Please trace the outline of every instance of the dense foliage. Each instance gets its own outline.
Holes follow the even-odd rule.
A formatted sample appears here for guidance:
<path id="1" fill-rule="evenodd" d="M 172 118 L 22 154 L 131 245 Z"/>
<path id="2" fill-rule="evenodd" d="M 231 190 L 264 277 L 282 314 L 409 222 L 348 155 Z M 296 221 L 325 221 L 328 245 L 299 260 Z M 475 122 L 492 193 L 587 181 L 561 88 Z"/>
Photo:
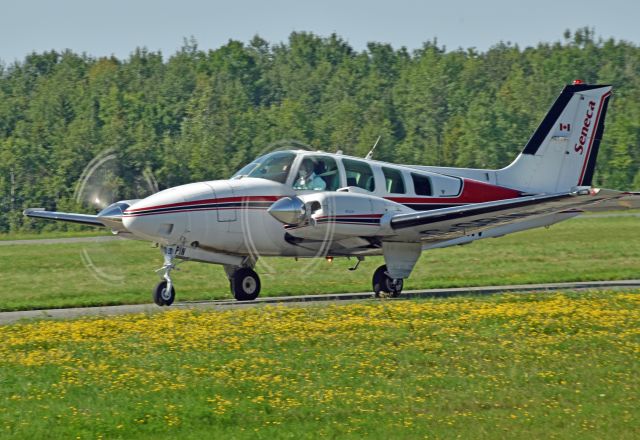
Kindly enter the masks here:
<path id="1" fill-rule="evenodd" d="M 596 40 L 590 29 L 580 29 L 573 34 L 566 32 L 564 41 L 524 48 L 501 43 L 482 53 L 473 49 L 448 51 L 431 41 L 413 53 L 384 44 L 370 43 L 364 52 L 355 51 L 335 34 L 325 39 L 308 33 L 293 33 L 286 44 L 271 45 L 257 36 L 249 44 L 233 41 L 215 50 L 200 51 L 194 41 L 186 41 L 182 48 L 166 60 L 161 54 L 138 48 L 127 60 L 96 58 L 67 51 L 28 55 L 22 62 L 0 68 L 0 232 L 37 227 L 21 217 L 23 207 L 38 206 L 61 210 L 79 209 L 73 196 L 77 181 L 86 165 L 98 154 L 108 149 L 115 151 L 122 166 L 113 183 L 120 198 L 131 196 L 131 184 L 146 170 L 151 170 L 162 188 L 191 181 L 227 178 L 232 172 L 282 139 L 293 139 L 319 149 L 364 156 L 378 136 L 382 138 L 375 157 L 393 162 L 471 167 L 502 167 L 515 157 L 562 87 L 577 77 L 589 82 L 610 83 L 615 87 L 597 169 L 596 183 L 613 188 L 640 188 L 640 48 L 626 41 Z"/>

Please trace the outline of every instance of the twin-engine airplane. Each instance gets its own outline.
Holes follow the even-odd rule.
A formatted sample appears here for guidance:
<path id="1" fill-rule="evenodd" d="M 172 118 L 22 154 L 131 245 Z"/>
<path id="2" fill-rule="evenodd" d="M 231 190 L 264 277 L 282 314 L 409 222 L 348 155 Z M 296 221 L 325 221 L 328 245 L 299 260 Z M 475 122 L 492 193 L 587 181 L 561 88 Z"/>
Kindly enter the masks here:
<path id="1" fill-rule="evenodd" d="M 553 224 L 589 211 L 640 208 L 640 194 L 595 188 L 591 185 L 611 90 L 608 85 L 589 85 L 576 81 L 565 87 L 518 157 L 506 168 L 495 170 L 400 165 L 330 153 L 297 150 L 277 151 L 258 158 L 229 179 L 188 184 L 164 190 L 143 199 L 116 202 L 95 215 L 54 212 L 28 208 L 24 214 L 30 217 L 58 220 L 108 228 L 125 237 L 152 241 L 159 244 L 164 256 L 163 279 L 153 290 L 155 304 L 169 306 L 175 299 L 175 289 L 170 275 L 177 258 L 223 265 L 229 279 L 232 293 L 240 301 L 256 299 L 260 291 L 260 280 L 254 269 L 258 256 L 312 257 L 356 257 L 359 261 L 370 255 L 383 255 L 386 262 L 373 273 L 373 290 L 376 295 L 398 296 L 423 250 L 460 244 Z"/>

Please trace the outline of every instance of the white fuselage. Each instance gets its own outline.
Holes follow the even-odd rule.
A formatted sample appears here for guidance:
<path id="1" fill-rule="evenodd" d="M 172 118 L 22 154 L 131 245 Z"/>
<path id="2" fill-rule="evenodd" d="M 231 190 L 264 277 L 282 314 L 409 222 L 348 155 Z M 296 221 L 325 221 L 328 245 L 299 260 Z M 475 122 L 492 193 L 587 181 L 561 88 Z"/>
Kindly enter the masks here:
<path id="1" fill-rule="evenodd" d="M 135 203 L 124 212 L 123 223 L 127 230 L 140 238 L 164 244 L 176 244 L 216 254 L 244 256 L 249 255 L 313 257 L 322 249 L 324 255 L 379 255 L 382 251 L 375 237 L 388 236 L 394 232 L 385 227 L 385 220 L 396 214 L 519 197 L 522 192 L 471 179 L 425 171 L 417 168 L 318 152 L 295 151 L 281 154 L 292 154 L 292 159 L 282 183 L 264 178 L 241 176 L 231 179 L 187 184 L 162 191 Z M 266 210 L 280 198 L 297 196 L 316 207 L 312 222 L 299 226 L 284 225 Z M 324 190 L 295 189 L 300 179 L 298 171 L 304 159 L 327 162 L 333 170 L 320 175 L 330 187 Z M 570 216 L 558 215 L 536 220 L 534 224 L 511 225 L 507 230 L 488 231 L 482 236 L 461 234 L 453 240 L 423 243 L 424 248 L 452 245 L 554 223 Z"/>

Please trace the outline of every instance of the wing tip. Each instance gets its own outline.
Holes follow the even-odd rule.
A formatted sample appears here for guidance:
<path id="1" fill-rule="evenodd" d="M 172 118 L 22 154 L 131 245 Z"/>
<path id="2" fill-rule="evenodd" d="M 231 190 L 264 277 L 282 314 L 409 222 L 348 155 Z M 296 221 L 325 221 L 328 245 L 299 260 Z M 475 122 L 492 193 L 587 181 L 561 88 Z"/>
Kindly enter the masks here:
<path id="1" fill-rule="evenodd" d="M 31 213 L 42 211 L 45 211 L 45 208 L 27 208 L 23 211 L 23 215 L 26 216 L 30 216 Z"/>

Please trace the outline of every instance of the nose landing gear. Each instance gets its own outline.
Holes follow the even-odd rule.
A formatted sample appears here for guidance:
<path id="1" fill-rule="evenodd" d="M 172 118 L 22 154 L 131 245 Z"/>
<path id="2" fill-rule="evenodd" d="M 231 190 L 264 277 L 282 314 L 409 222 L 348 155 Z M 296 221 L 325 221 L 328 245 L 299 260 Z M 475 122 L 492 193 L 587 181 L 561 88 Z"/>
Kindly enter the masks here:
<path id="1" fill-rule="evenodd" d="M 159 306 L 169 306 L 174 302 L 175 296 L 175 291 L 170 274 L 171 270 L 175 269 L 178 270 L 174 261 L 177 246 L 167 246 L 162 248 L 164 259 L 164 263 L 163 267 L 157 270 L 158 273 L 162 272 L 162 276 L 163 280 L 156 285 L 152 293 L 153 301 Z"/>
<path id="2" fill-rule="evenodd" d="M 400 278 L 396 279 L 390 277 L 388 273 L 386 265 L 381 265 L 374 273 L 372 281 L 375 297 L 389 297 L 394 298 L 400 296 L 403 286 L 403 279 Z"/>

